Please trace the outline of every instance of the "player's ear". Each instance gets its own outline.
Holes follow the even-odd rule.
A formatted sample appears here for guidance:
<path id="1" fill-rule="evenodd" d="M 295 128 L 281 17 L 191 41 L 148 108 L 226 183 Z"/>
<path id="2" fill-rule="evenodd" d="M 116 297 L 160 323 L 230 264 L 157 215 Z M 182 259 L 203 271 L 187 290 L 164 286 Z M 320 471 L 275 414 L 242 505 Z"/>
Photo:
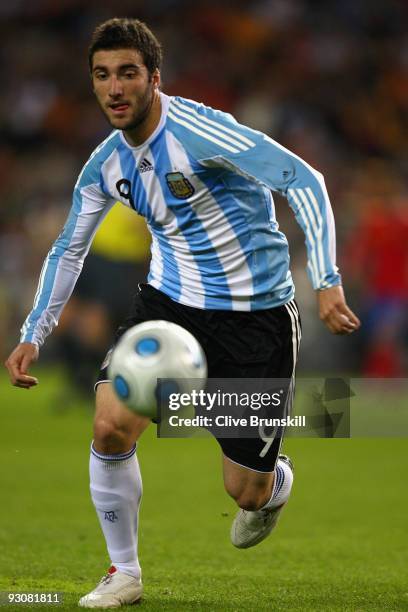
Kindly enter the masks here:
<path id="1" fill-rule="evenodd" d="M 95 95 L 95 89 L 94 82 L 93 73 L 91 70 L 89 74 L 90 76 L 91 85 L 92 89 L 92 91 Z"/>
<path id="2" fill-rule="evenodd" d="M 161 84 L 161 77 L 160 72 L 158 69 L 154 69 L 156 70 L 152 73 L 152 78 L 153 86 L 155 89 L 159 89 Z"/>

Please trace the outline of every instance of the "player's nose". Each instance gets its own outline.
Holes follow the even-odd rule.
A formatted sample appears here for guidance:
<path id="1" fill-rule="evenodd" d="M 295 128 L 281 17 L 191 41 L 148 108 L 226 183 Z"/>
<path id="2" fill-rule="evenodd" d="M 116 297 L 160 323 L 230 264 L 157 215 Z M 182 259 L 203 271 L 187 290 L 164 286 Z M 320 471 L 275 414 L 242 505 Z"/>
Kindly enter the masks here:
<path id="1" fill-rule="evenodd" d="M 110 80 L 109 95 L 112 98 L 116 98 L 121 95 L 123 94 L 123 87 L 121 81 L 114 75 L 113 74 Z"/>

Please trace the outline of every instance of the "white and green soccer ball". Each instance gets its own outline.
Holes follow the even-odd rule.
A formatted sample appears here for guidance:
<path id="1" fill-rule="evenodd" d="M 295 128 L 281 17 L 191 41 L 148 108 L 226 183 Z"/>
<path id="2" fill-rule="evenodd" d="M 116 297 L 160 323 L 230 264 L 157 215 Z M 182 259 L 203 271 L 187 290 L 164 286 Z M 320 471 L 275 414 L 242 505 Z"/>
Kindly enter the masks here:
<path id="1" fill-rule="evenodd" d="M 206 385 L 207 367 L 205 354 L 200 344 L 190 332 L 177 324 L 160 320 L 153 320 L 136 325 L 128 330 L 121 338 L 113 351 L 108 369 L 108 373 L 116 394 L 132 411 L 150 418 L 156 418 L 158 413 L 158 397 L 167 397 L 172 393 L 190 393 L 195 390 L 199 392 Z M 158 383 L 158 378 L 163 380 Z"/>

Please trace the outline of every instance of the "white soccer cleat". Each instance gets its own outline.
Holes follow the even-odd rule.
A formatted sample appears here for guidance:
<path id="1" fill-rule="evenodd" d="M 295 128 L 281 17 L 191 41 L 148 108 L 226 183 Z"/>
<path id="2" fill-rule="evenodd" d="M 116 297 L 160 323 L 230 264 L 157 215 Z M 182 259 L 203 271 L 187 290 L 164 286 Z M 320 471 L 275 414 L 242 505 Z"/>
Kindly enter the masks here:
<path id="1" fill-rule="evenodd" d="M 79 607 L 92 608 L 115 608 L 136 603 L 141 599 L 143 588 L 141 580 L 120 572 L 113 565 L 95 589 L 80 599 L 78 603 Z"/>
<path id="2" fill-rule="evenodd" d="M 240 509 L 235 518 L 231 528 L 231 540 L 234 546 L 238 548 L 248 548 L 258 544 L 269 535 L 276 525 L 279 515 L 285 504 L 282 504 L 280 507 L 271 509 L 256 511 L 247 511 Z"/>
<path id="3" fill-rule="evenodd" d="M 279 516 L 286 502 L 277 507 L 254 511 L 248 511 L 241 509 L 238 512 L 231 527 L 231 540 L 233 545 L 242 549 L 251 547 L 256 545 L 266 538 L 270 534 L 277 524 Z M 293 466 L 291 460 L 284 455 L 280 455 L 279 459 L 285 462 L 293 472 Z"/>

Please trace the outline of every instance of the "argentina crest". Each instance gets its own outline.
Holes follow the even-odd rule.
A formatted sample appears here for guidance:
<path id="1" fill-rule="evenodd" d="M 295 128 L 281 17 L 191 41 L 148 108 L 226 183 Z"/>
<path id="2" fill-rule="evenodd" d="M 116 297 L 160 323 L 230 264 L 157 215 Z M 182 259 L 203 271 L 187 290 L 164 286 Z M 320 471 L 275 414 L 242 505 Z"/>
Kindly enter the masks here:
<path id="1" fill-rule="evenodd" d="M 166 181 L 169 188 L 172 194 L 177 198 L 181 199 L 185 199 L 193 195 L 195 191 L 193 186 L 189 180 L 180 172 L 171 172 L 166 174 Z"/>

